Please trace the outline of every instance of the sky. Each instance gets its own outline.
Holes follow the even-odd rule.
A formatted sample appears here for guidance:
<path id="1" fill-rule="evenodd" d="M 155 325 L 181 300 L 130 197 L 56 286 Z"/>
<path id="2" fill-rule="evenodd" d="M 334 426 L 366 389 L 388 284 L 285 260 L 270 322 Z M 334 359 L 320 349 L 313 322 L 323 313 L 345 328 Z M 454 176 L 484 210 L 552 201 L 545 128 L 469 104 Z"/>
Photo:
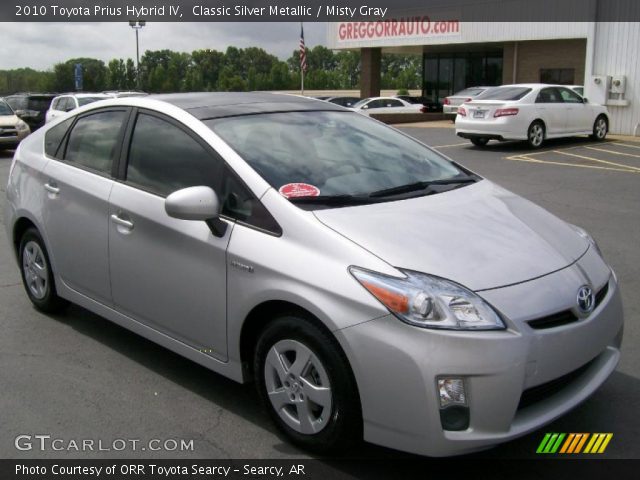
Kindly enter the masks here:
<path id="1" fill-rule="evenodd" d="M 113 58 L 135 58 L 135 32 L 125 23 L 0 23 L 2 46 L 0 50 L 0 70 L 24 67 L 45 70 L 52 68 L 54 64 L 73 58 L 84 57 L 98 58 L 106 62 Z M 243 23 L 219 22 L 178 23 L 158 22 L 148 24 L 140 32 L 140 56 L 146 50 L 168 49 L 187 52 L 206 48 L 224 51 L 229 46 L 243 47 L 258 46 L 282 59 L 288 58 L 299 46 L 300 25 L 296 22 Z M 304 23 L 306 47 L 326 44 L 326 23 Z"/>

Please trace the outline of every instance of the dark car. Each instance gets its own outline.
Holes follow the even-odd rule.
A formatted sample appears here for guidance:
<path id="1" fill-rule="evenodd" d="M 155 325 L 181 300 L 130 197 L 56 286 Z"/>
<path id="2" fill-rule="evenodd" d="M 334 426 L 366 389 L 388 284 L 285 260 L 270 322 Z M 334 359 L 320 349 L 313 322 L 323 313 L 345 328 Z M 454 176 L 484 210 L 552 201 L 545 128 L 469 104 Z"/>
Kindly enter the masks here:
<path id="1" fill-rule="evenodd" d="M 5 101 L 12 107 L 18 117 L 28 124 L 31 130 L 34 131 L 44 125 L 46 113 L 53 99 L 57 95 L 46 93 L 20 93 L 5 97 Z"/>

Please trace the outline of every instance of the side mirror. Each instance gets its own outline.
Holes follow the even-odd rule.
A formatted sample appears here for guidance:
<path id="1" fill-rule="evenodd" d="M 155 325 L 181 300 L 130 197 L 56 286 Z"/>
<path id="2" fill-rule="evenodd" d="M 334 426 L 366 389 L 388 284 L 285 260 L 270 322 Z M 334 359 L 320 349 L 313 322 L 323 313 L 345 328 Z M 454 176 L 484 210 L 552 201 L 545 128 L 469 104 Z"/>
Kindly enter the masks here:
<path id="1" fill-rule="evenodd" d="M 588 98 L 584 97 L 583 98 L 583 103 L 589 103 Z"/>
<path id="2" fill-rule="evenodd" d="M 361 108 L 363 109 L 367 109 L 370 107 L 367 105 L 365 105 Z"/>
<path id="3" fill-rule="evenodd" d="M 215 236 L 222 237 L 226 231 L 226 224 L 219 219 L 221 208 L 219 199 L 214 190 L 206 186 L 196 186 L 182 189 L 172 193 L 165 200 L 165 211 L 171 217 L 184 220 L 199 221 L 205 221 Z"/>

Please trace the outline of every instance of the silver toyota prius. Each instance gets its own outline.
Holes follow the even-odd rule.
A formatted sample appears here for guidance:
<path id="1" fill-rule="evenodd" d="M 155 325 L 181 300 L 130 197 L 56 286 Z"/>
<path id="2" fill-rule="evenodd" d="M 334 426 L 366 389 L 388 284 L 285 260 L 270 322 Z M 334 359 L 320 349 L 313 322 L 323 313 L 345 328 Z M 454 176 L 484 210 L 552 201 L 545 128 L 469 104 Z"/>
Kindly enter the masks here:
<path id="1" fill-rule="evenodd" d="M 278 428 L 294 443 L 318 451 L 331 451 L 361 440 L 423 455 L 446 456 L 480 450 L 536 430 L 584 401 L 607 379 L 619 361 L 624 317 L 616 277 L 589 234 L 485 179 L 399 131 L 331 103 L 287 95 L 252 93 L 193 93 L 100 101 L 58 118 L 23 141 L 15 153 L 9 176 L 5 221 L 29 299 L 42 312 L 55 312 L 71 301 L 239 383 L 254 381 L 260 398 Z"/>

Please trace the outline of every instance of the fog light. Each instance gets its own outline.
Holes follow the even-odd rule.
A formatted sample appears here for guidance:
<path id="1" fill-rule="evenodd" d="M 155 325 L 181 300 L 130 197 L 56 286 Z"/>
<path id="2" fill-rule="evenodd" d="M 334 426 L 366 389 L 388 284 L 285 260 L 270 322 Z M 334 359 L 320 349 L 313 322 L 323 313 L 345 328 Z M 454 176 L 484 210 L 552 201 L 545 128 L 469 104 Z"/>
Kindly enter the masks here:
<path id="1" fill-rule="evenodd" d="M 443 408 L 453 405 L 459 405 L 466 406 L 467 404 L 463 378 L 438 378 L 437 383 L 440 401 L 440 407 Z"/>

